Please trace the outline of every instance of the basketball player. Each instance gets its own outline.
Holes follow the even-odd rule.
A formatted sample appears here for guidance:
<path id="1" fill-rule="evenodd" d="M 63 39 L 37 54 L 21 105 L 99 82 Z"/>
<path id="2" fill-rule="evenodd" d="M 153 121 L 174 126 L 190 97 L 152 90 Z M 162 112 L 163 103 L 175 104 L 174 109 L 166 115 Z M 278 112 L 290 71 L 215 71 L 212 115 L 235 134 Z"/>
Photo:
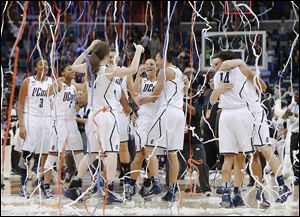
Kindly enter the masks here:
<path id="1" fill-rule="evenodd" d="M 248 68 L 244 61 L 239 59 L 229 60 L 223 62 L 220 68 L 221 71 L 228 71 L 231 73 L 230 69 L 237 67 L 240 69 L 243 74 L 248 74 L 249 76 L 250 83 L 246 85 L 246 89 L 248 86 L 248 91 L 246 92 L 244 100 L 246 100 L 249 109 L 254 116 L 255 120 L 255 133 L 253 139 L 253 144 L 256 149 L 263 155 L 268 162 L 273 172 L 276 176 L 277 181 L 279 186 L 279 197 L 277 198 L 277 202 L 284 203 L 292 193 L 288 187 L 285 184 L 279 159 L 276 156 L 273 151 L 270 143 L 270 139 L 269 126 L 267 121 L 267 117 L 266 113 L 259 100 L 255 83 L 258 88 L 258 91 L 262 91 L 266 89 L 266 84 L 259 78 L 255 78 L 255 74 Z M 253 167 L 254 171 L 254 175 L 258 176 L 258 181 L 263 184 L 262 170 L 259 159 L 257 155 L 255 156 Z M 269 205 L 265 198 L 264 198 L 262 186 L 260 185 L 257 190 L 256 199 L 258 203 L 264 203 L 264 205 Z"/>
<path id="2" fill-rule="evenodd" d="M 214 77 L 214 89 L 211 95 L 210 101 L 213 106 L 219 100 L 219 106 L 222 110 L 219 122 L 219 148 L 220 154 L 224 155 L 224 161 L 222 169 L 222 182 L 223 192 L 221 205 L 226 208 L 233 206 L 242 206 L 244 205 L 239 188 L 242 186 L 244 176 L 241 170 L 245 168 L 245 160 L 244 153 L 251 153 L 255 151 L 251 144 L 252 128 L 254 120 L 243 98 L 245 91 L 243 92 L 245 83 L 249 79 L 243 74 L 242 74 L 238 68 L 233 68 L 231 72 L 217 71 Z M 233 52 L 220 52 L 215 54 L 212 61 L 212 67 L 218 70 L 222 62 L 222 61 L 236 57 Z M 232 201 L 231 197 L 231 193 L 229 184 L 231 176 L 231 169 L 234 164 L 234 197 Z"/>
<path id="3" fill-rule="evenodd" d="M 46 59 L 39 58 L 34 64 L 34 68 L 36 74 L 25 79 L 22 83 L 19 94 L 18 103 L 19 134 L 24 141 L 22 145 L 22 154 L 19 163 L 21 179 L 20 196 L 28 198 L 28 194 L 26 190 L 26 185 L 29 162 L 33 154 L 36 154 L 40 156 L 40 170 L 44 172 L 44 166 L 48 152 L 50 140 L 51 119 L 50 112 L 50 101 L 47 95 L 47 91 L 52 82 L 51 78 L 47 77 L 48 69 L 48 63 Z M 42 186 L 41 178 L 38 174 L 38 181 L 42 188 L 44 195 L 48 195 Z"/>
<path id="4" fill-rule="evenodd" d="M 76 118 L 76 114 L 80 107 L 76 98 L 77 92 L 78 87 L 71 83 L 75 76 L 75 74 L 72 70 L 71 65 L 64 65 L 61 70 L 62 76 L 58 81 L 52 84 L 49 89 L 49 96 L 53 97 L 52 102 L 53 107 L 52 114 L 54 121 L 52 129 L 51 137 L 51 141 L 49 149 L 49 154 L 44 168 L 48 171 L 45 173 L 44 182 L 45 190 L 47 193 L 46 198 L 52 198 L 53 196 L 50 190 L 50 185 L 51 169 L 56 161 L 58 166 L 57 156 L 59 156 L 60 160 L 64 161 L 63 154 L 67 150 L 73 151 L 74 156 L 76 165 L 79 165 L 80 160 L 84 157 L 83 150 L 83 144 L 81 136 L 77 125 Z"/>
<path id="5" fill-rule="evenodd" d="M 119 118 L 120 140 L 120 146 L 119 153 L 120 163 L 121 169 L 119 178 L 120 177 L 121 178 L 130 171 L 130 157 L 128 147 L 129 134 L 129 130 L 130 116 L 126 115 L 123 110 L 120 102 L 119 104 Z M 120 101 L 121 98 L 125 96 L 125 101 L 126 99 L 128 103 L 128 90 L 132 92 L 132 76 L 126 76 L 122 77 L 116 77 L 114 78 L 116 85 L 117 100 Z M 116 57 L 116 61 L 114 64 L 114 59 L 116 55 L 116 51 L 114 49 L 110 49 L 109 56 L 109 65 L 111 66 L 118 67 L 118 64 L 120 60 L 119 56 Z"/>
<path id="6" fill-rule="evenodd" d="M 139 192 L 141 196 L 145 198 L 151 195 L 155 194 L 159 194 L 162 192 L 162 188 L 159 182 L 158 175 L 158 160 L 156 155 L 154 152 L 154 146 L 148 146 L 147 141 L 147 136 L 151 126 L 153 120 L 158 109 L 158 100 L 157 102 L 140 105 L 138 112 L 138 117 L 136 121 L 135 136 L 136 154 L 131 166 L 131 171 L 137 171 L 141 170 L 144 159 L 146 159 L 147 165 L 149 165 L 149 169 L 150 177 L 146 178 L 142 187 Z M 153 92 L 157 82 L 157 75 L 156 77 L 157 70 L 155 61 L 152 59 L 147 59 L 144 66 L 140 66 L 136 79 L 134 83 L 134 91 L 139 96 L 144 98 L 150 96 Z M 139 172 L 132 172 L 130 179 L 125 179 L 125 198 L 130 201 L 135 192 L 135 187 L 136 181 L 139 175 Z M 143 77 L 143 75 L 146 71 L 146 77 Z"/>
<path id="7" fill-rule="evenodd" d="M 140 45 L 135 45 L 136 51 L 130 67 L 126 68 L 107 67 L 106 64 L 108 62 L 109 54 L 109 45 L 99 40 L 94 40 L 90 46 L 76 59 L 72 66 L 72 71 L 86 73 L 88 83 L 87 88 L 88 98 L 88 102 L 90 109 L 89 119 L 86 125 L 86 129 L 89 145 L 87 152 L 92 154 L 87 154 L 80 163 L 77 176 L 72 181 L 67 191 L 65 191 L 65 196 L 73 200 L 77 199 L 81 193 L 82 179 L 89 166 L 100 154 L 106 156 L 104 163 L 108 184 L 108 188 L 107 203 L 122 202 L 122 199 L 117 196 L 113 191 L 113 183 L 116 174 L 117 160 L 117 154 L 120 143 L 118 124 L 118 103 L 115 94 L 115 82 L 113 81 L 114 77 L 127 76 L 137 72 L 141 54 L 144 52 L 144 48 Z M 91 50 L 92 52 L 88 63 L 83 63 L 87 55 Z"/>
<path id="8" fill-rule="evenodd" d="M 157 77 L 157 82 L 155 87 L 151 96 L 144 97 L 139 99 L 139 105 L 141 106 L 148 103 L 152 103 L 158 100 L 159 108 L 148 132 L 146 145 L 153 146 L 157 145 L 163 148 L 167 149 L 167 153 L 170 167 L 169 174 L 169 181 L 168 190 L 162 199 L 166 201 L 175 201 L 175 197 L 177 178 L 179 170 L 179 164 L 177 156 L 177 151 L 183 149 L 185 120 L 183 109 L 183 99 L 187 83 L 180 69 L 172 64 L 173 58 L 173 51 L 167 51 L 166 66 L 164 69 L 164 63 L 162 51 L 157 53 L 155 58 L 156 64 L 160 71 Z"/>
<path id="9" fill-rule="evenodd" d="M 299 91 L 295 91 L 294 94 L 294 98 L 293 102 L 289 105 L 287 110 L 283 116 L 283 119 L 288 119 L 289 126 L 290 132 L 291 130 L 290 147 L 290 158 L 293 169 L 294 177 L 295 178 L 294 185 L 299 185 Z"/>

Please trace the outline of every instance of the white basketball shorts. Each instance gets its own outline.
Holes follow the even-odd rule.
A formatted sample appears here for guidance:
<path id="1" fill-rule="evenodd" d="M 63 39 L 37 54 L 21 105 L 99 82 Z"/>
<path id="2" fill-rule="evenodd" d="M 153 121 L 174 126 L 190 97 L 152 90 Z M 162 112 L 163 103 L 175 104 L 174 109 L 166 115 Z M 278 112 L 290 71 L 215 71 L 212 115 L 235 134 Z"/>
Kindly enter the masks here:
<path id="1" fill-rule="evenodd" d="M 249 153 L 255 151 L 251 140 L 254 134 L 254 119 L 247 107 L 243 108 L 231 109 L 222 109 L 219 122 L 219 148 L 220 154 L 236 154 L 244 152 L 245 153 Z"/>
<path id="2" fill-rule="evenodd" d="M 27 137 L 23 143 L 21 147 L 23 151 L 30 151 L 28 152 L 39 154 L 39 153 L 48 154 L 49 149 L 50 145 L 50 139 L 52 119 L 50 116 L 46 117 L 34 116 L 27 113 L 24 113 L 24 125 L 27 135 Z"/>
<path id="3" fill-rule="evenodd" d="M 147 138 L 147 145 L 161 147 L 167 149 L 168 151 L 183 150 L 184 137 L 185 119 L 183 110 L 170 106 L 166 107 L 168 108 L 163 108 L 159 109 L 156 116 L 152 122 Z"/>
<path id="4" fill-rule="evenodd" d="M 59 119 L 55 120 L 53 126 L 51 130 L 51 140 L 49 152 L 63 152 L 63 150 L 68 150 L 79 151 L 83 150 L 83 143 L 81 135 L 78 129 L 78 126 L 76 121 L 75 118 L 69 117 L 70 118 L 63 119 Z"/>
<path id="5" fill-rule="evenodd" d="M 86 132 L 88 140 L 87 149 L 87 153 L 94 153 L 115 152 L 119 152 L 120 138 L 118 123 L 118 111 L 111 111 L 101 112 L 96 115 L 91 111 L 88 118 L 88 121 L 85 127 Z"/>

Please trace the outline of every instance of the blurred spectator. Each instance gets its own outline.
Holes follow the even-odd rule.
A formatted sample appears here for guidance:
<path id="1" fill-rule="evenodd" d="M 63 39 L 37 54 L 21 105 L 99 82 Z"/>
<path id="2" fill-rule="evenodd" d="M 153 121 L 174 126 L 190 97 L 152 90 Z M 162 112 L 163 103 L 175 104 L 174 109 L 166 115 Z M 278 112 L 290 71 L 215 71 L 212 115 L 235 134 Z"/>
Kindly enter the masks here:
<path id="1" fill-rule="evenodd" d="M 275 73 L 275 50 L 271 44 L 272 43 L 269 43 L 267 52 L 268 54 L 268 70 L 270 70 L 272 75 Z"/>
<path id="2" fill-rule="evenodd" d="M 299 49 L 295 49 L 297 50 L 293 52 L 296 54 L 292 56 L 293 61 L 291 62 L 293 62 L 293 66 L 292 68 L 293 72 L 292 77 L 293 75 L 293 82 L 297 82 L 297 80 L 299 84 Z"/>
<path id="3" fill-rule="evenodd" d="M 285 18 L 283 15 L 281 18 L 281 21 L 279 25 L 279 40 L 282 41 L 286 41 L 287 39 L 287 26 L 288 26 L 285 22 Z"/>
<path id="4" fill-rule="evenodd" d="M 25 75 L 26 74 L 21 71 L 18 71 L 16 78 L 16 87 L 20 87 L 24 79 Z"/>
<path id="5" fill-rule="evenodd" d="M 258 1 L 257 4 L 258 4 L 259 14 L 263 14 L 262 16 L 260 16 L 260 19 L 263 20 L 268 20 L 269 18 L 268 13 L 267 13 L 264 12 L 268 10 L 267 5 L 268 1 Z M 264 15 L 263 13 L 265 13 Z"/>
<path id="6" fill-rule="evenodd" d="M 287 104 L 285 105 L 289 105 L 291 103 L 293 95 L 292 89 L 291 85 L 289 85 L 287 90 L 282 96 L 282 103 Z"/>

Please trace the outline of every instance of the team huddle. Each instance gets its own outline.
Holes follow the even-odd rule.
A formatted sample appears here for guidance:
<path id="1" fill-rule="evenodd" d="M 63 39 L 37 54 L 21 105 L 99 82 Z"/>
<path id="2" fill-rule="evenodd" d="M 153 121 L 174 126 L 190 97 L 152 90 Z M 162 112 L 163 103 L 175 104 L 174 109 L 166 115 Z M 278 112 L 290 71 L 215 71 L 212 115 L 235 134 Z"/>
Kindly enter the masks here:
<path id="1" fill-rule="evenodd" d="M 29 194 L 26 189 L 29 162 L 34 154 L 41 154 L 39 168 L 43 175 L 38 180 L 45 199 L 53 198 L 50 188 L 51 174 L 54 165 L 63 164 L 65 151 L 72 151 L 78 172 L 72 179 L 68 188 L 64 192 L 64 196 L 73 200 L 85 199 L 100 191 L 104 193 L 106 203 L 130 201 L 136 192 L 136 183 L 145 160 L 146 163 L 146 178 L 138 193 L 144 198 L 163 193 L 163 189 L 158 176 L 158 160 L 155 154 L 158 148 L 166 149 L 169 166 L 167 191 L 161 199 L 172 202 L 176 200 L 176 193 L 179 189 L 177 183 L 179 168 L 177 152 L 183 149 L 186 120 L 183 108 L 185 96 L 188 92 L 190 80 L 173 63 L 172 56 L 168 51 L 165 56 L 161 50 L 155 55 L 155 59 L 148 59 L 140 66 L 141 55 L 145 52 L 143 46 L 134 44 L 136 51 L 129 67 L 118 67 L 119 58 L 116 51 L 110 48 L 108 44 L 99 40 L 94 40 L 88 48 L 77 58 L 73 64 L 65 65 L 60 69 L 60 77 L 54 78 L 48 77 L 48 62 L 44 59 L 38 59 L 34 65 L 36 74 L 25 79 L 21 86 L 18 105 L 19 133 L 22 142 L 21 146 L 22 154 L 19 164 L 21 171 L 21 179 L 20 196 L 28 198 Z M 245 157 L 251 158 L 251 175 L 256 178 L 257 187 L 256 202 L 269 207 L 271 203 L 265 198 L 263 183 L 262 170 L 259 159 L 252 153 L 259 151 L 266 158 L 276 177 L 279 188 L 277 202 L 284 203 L 292 193 L 284 181 L 279 161 L 271 149 L 269 130 L 265 112 L 261 104 L 260 94 L 266 87 L 264 82 L 230 51 L 221 51 L 212 57 L 212 66 L 216 71 L 213 79 L 214 89 L 210 99 L 212 105 L 218 103 L 222 110 L 219 122 L 219 144 L 220 154 L 224 155 L 224 163 L 222 169 L 222 207 L 243 206 L 244 202 L 240 190 L 244 180 Z M 90 110 L 85 127 L 88 143 L 86 153 L 84 156 L 83 141 L 76 122 L 76 112 L 87 103 Z M 134 128 L 136 152 L 135 159 L 131 162 L 128 147 L 128 129 L 131 124 Z M 121 167 L 121 178 L 124 182 L 123 195 L 116 194 L 114 187 L 117 173 L 118 153 Z M 83 178 L 92 170 L 90 187 L 83 191 Z M 75 73 L 84 73 L 87 81 L 83 84 L 74 82 Z M 136 114 L 130 106 L 129 97 L 139 106 Z M 234 195 L 232 198 L 230 183 L 233 169 L 234 179 Z M 90 170 L 96 160 L 98 163 L 96 169 Z"/>

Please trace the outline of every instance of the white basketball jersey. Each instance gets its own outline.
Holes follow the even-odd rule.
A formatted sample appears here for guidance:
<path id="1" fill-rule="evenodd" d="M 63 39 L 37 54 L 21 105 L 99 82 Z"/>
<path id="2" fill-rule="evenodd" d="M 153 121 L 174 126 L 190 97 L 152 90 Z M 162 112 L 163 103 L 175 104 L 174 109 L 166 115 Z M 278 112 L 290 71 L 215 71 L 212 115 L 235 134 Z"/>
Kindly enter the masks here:
<path id="1" fill-rule="evenodd" d="M 52 82 L 51 78 L 50 77 L 46 77 L 44 81 L 39 81 L 34 77 L 36 76 L 30 76 L 29 78 L 28 91 L 25 101 L 24 109 L 24 113 L 27 113 L 31 115 L 44 117 L 46 116 L 50 116 L 51 109 L 50 108 L 50 100 L 47 96 L 47 91 Z"/>
<path id="2" fill-rule="evenodd" d="M 56 94 L 53 99 L 54 117 L 61 118 L 71 117 L 75 118 L 76 112 L 76 92 L 77 94 L 76 87 L 73 85 L 69 86 L 64 83 L 63 82 L 61 91 Z"/>
<path id="3" fill-rule="evenodd" d="M 116 96 L 118 103 L 121 97 L 121 90 L 123 89 L 125 93 L 126 98 L 128 99 L 128 95 L 127 82 L 127 76 L 126 76 L 122 78 L 118 77 L 114 77 L 113 79 L 116 84 Z"/>
<path id="4" fill-rule="evenodd" d="M 175 77 L 173 80 L 169 81 L 170 80 L 165 81 L 164 88 L 161 93 L 161 95 L 159 98 L 160 103 L 160 107 L 167 106 L 172 106 L 181 109 L 183 108 L 184 87 L 184 84 L 183 75 L 181 71 L 178 67 L 174 66 L 170 66 L 169 68 L 175 73 Z"/>
<path id="5" fill-rule="evenodd" d="M 143 78 L 141 81 L 141 86 L 139 92 L 140 97 L 142 98 L 146 97 L 151 96 L 156 85 L 157 81 L 152 82 L 146 78 Z M 138 111 L 138 115 L 141 116 L 145 116 L 143 115 L 150 116 L 154 116 L 158 108 L 158 101 L 153 102 L 155 103 L 149 103 L 141 105 L 140 106 Z"/>
<path id="6" fill-rule="evenodd" d="M 95 76 L 95 80 L 93 83 L 92 80 L 88 82 L 88 104 L 90 108 L 96 112 L 99 110 L 107 107 L 112 110 L 117 110 L 118 106 L 118 102 L 116 98 L 116 84 L 113 79 L 112 81 L 108 80 L 105 74 L 105 71 L 107 67 L 103 65 L 100 65 L 98 72 Z"/>
<path id="7" fill-rule="evenodd" d="M 232 69 L 229 71 L 217 71 L 214 77 L 214 81 L 215 89 L 219 88 L 220 84 L 221 86 L 222 81 L 224 81 L 224 83 L 229 83 L 233 85 L 233 89 L 229 91 L 227 91 L 221 94 L 219 100 L 219 107 L 222 108 L 229 108 L 227 109 L 246 107 L 252 102 L 256 102 L 258 99 L 253 82 L 248 79 L 240 70 L 237 66 L 236 68 Z"/>

